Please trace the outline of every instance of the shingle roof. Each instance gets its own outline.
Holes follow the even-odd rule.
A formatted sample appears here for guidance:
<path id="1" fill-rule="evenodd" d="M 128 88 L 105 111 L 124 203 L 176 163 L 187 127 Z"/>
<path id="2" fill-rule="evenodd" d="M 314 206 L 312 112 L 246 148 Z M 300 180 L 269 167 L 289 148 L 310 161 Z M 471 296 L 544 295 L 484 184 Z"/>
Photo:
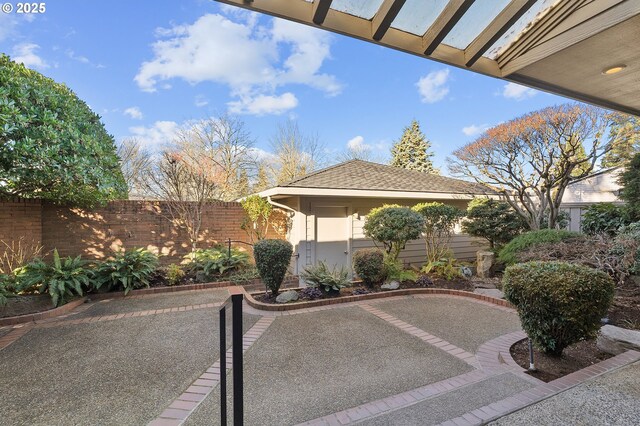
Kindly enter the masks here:
<path id="1" fill-rule="evenodd" d="M 359 160 L 351 160 L 318 171 L 300 178 L 278 186 L 282 187 L 366 190 L 415 192 L 430 192 L 468 194 L 496 194 L 493 190 L 480 184 L 442 176 Z"/>

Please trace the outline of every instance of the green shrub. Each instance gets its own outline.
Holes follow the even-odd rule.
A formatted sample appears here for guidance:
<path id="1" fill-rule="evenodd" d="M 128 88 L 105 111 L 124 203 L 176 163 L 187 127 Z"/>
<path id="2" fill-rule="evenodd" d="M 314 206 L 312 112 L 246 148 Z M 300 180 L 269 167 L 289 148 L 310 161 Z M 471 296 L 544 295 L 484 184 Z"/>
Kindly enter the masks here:
<path id="1" fill-rule="evenodd" d="M 559 230 L 563 230 L 567 228 L 570 222 L 570 216 L 569 212 L 564 210 L 558 211 L 555 223 L 555 227 L 553 229 Z M 549 219 L 550 211 L 546 209 L 540 222 L 540 229 L 549 229 Z"/>
<path id="2" fill-rule="evenodd" d="M 3 306 L 7 304 L 7 297 L 11 293 L 10 289 L 12 277 L 7 274 L 0 274 L 0 306 Z"/>
<path id="3" fill-rule="evenodd" d="M 75 258 L 69 257 L 61 259 L 57 250 L 54 250 L 52 263 L 48 264 L 39 258 L 35 259 L 24 267 L 17 279 L 18 290 L 28 290 L 35 287 L 40 294 L 48 293 L 51 297 L 54 306 L 58 306 L 62 305 L 75 295 L 83 296 L 83 286 L 86 290 L 90 285 L 90 276 L 91 272 L 86 261 L 82 261 L 81 256 Z"/>
<path id="4" fill-rule="evenodd" d="M 355 252 L 353 258 L 353 263 L 355 272 L 363 281 L 366 286 L 371 287 L 384 281 L 386 277 L 386 273 L 384 263 L 384 253 L 378 249 L 363 249 Z"/>
<path id="5" fill-rule="evenodd" d="M 614 237 L 620 227 L 627 224 L 625 216 L 624 208 L 615 205 L 611 203 L 598 203 L 588 207 L 583 215 L 581 225 L 582 231 L 588 235 L 607 234 Z"/>
<path id="6" fill-rule="evenodd" d="M 320 261 L 315 265 L 307 266 L 301 274 L 301 276 L 309 287 L 320 288 L 327 293 L 332 291 L 337 292 L 342 288 L 350 286 L 349 275 L 347 269 L 342 265 L 339 269 L 335 266 L 330 269 L 325 262 Z"/>
<path id="7" fill-rule="evenodd" d="M 518 255 L 533 246 L 548 243 L 554 243 L 573 238 L 581 237 L 579 233 L 563 230 L 542 229 L 544 230 L 531 231 L 518 236 L 500 250 L 498 258 L 499 261 L 508 265 L 514 264 L 519 262 Z"/>
<path id="8" fill-rule="evenodd" d="M 424 220 L 424 225 L 422 231 L 422 235 L 425 240 L 427 262 L 436 261 L 444 256 L 449 250 L 449 243 L 453 234 L 455 224 L 464 216 L 463 212 L 454 206 L 437 202 L 421 203 L 414 206 L 413 210 L 421 215 Z"/>
<path id="9" fill-rule="evenodd" d="M 410 281 L 414 282 L 417 280 L 418 276 L 417 272 L 412 270 L 406 269 L 400 260 L 394 259 L 386 255 L 384 263 L 385 269 L 386 281 L 399 281 L 397 282 Z"/>
<path id="10" fill-rule="evenodd" d="M 623 173 L 621 173 L 618 183 L 622 186 L 620 193 L 620 198 L 626 202 L 625 209 L 625 213 L 629 221 L 636 221 L 640 220 L 640 153 L 636 153 L 626 165 Z"/>
<path id="11" fill-rule="evenodd" d="M 449 256 L 440 259 L 436 261 L 429 262 L 422 267 L 421 272 L 426 273 L 431 273 L 443 278 L 448 281 L 450 281 L 456 278 L 462 278 L 464 277 L 460 269 L 460 266 L 456 264 L 456 261 L 453 257 Z"/>
<path id="12" fill-rule="evenodd" d="M 508 203 L 492 199 L 480 198 L 476 198 L 469 203 L 466 215 L 466 219 L 462 223 L 462 231 L 472 236 L 483 238 L 488 241 L 491 249 L 496 249 L 501 247 L 510 241 L 522 232 L 526 228 L 526 224 L 520 215 L 518 215 Z"/>
<path id="13" fill-rule="evenodd" d="M 124 290 L 125 295 L 129 293 L 132 289 L 135 289 L 149 286 L 149 279 L 158 266 L 158 256 L 145 249 L 139 248 L 117 253 L 114 257 L 99 264 L 95 273 L 95 286 L 98 290 L 103 284 L 107 284 L 109 290 L 115 289 Z"/>
<path id="14" fill-rule="evenodd" d="M 166 275 L 167 281 L 170 286 L 179 284 L 184 278 L 186 274 L 180 265 L 174 264 L 170 264 L 166 269 Z"/>
<path id="15" fill-rule="evenodd" d="M 403 207 L 398 205 L 385 205 L 382 207 L 372 209 L 366 218 L 365 224 L 363 228 L 364 234 L 368 237 L 383 244 L 387 253 L 393 260 L 397 259 L 400 252 L 406 245 L 407 241 L 414 240 L 419 238 L 424 224 L 424 220 L 420 214 L 407 207 Z"/>
<path id="16" fill-rule="evenodd" d="M 615 255 L 622 259 L 622 263 L 627 266 L 627 272 L 630 274 L 636 275 L 640 274 L 640 222 L 635 222 L 625 226 L 621 227 L 613 242 L 613 246 L 610 253 Z"/>
<path id="17" fill-rule="evenodd" d="M 257 268 L 261 278 L 267 288 L 269 288 L 273 296 L 277 296 L 280 287 L 283 281 L 290 263 L 291 257 L 293 253 L 293 247 L 288 241 L 280 240 L 264 239 L 257 242 L 254 246 L 254 256 Z"/>
<path id="18" fill-rule="evenodd" d="M 606 313 L 612 301 L 614 292 L 614 282 L 606 273 L 583 266 L 561 262 L 531 262 L 512 266 L 506 269 L 503 280 L 503 289 L 506 299 L 516 306 L 523 328 L 532 340 L 535 346 L 544 352 L 557 356 L 568 346 L 579 341 L 596 337 L 601 325 L 601 319 Z"/>
<path id="19" fill-rule="evenodd" d="M 184 257 L 185 261 L 190 272 L 196 274 L 200 273 L 204 275 L 205 279 L 212 279 L 218 276 L 247 267 L 249 264 L 250 257 L 248 253 L 232 247 L 230 257 L 228 248 L 220 246 L 206 249 L 199 249 L 194 252 L 189 254 Z"/>

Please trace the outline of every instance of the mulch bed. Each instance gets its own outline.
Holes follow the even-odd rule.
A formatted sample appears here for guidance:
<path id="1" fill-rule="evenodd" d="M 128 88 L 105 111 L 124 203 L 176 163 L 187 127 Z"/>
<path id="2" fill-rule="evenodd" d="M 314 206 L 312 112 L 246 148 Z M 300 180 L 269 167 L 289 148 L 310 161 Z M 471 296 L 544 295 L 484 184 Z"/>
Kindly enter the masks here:
<path id="1" fill-rule="evenodd" d="M 46 295 L 24 295 L 13 297 L 8 297 L 6 306 L 0 306 L 0 318 L 4 318 L 9 317 L 29 314 L 43 312 L 54 308 L 50 297 L 47 293 Z"/>
<path id="2" fill-rule="evenodd" d="M 616 294 L 612 305 L 608 313 L 609 323 L 620 327 L 629 329 L 640 330 L 640 285 L 635 281 L 639 277 L 634 277 L 635 279 L 616 289 Z"/>
<path id="3" fill-rule="evenodd" d="M 526 373 L 545 382 L 549 382 L 612 357 L 613 355 L 600 351 L 597 347 L 595 341 L 583 341 L 570 346 L 564 350 L 561 357 L 553 357 L 540 352 L 534 348 L 534 362 L 537 372 L 528 372 Z M 510 350 L 511 355 L 516 362 L 523 368 L 528 369 L 529 365 L 529 358 L 528 339 L 524 339 L 514 344 Z"/>
<path id="4" fill-rule="evenodd" d="M 421 286 L 414 282 L 409 281 L 405 281 L 401 283 L 400 289 L 417 288 L 438 288 L 471 291 L 475 290 L 474 281 L 459 278 L 448 281 L 437 276 L 429 275 L 434 284 L 427 287 Z M 338 293 L 329 293 L 322 292 L 322 296 L 311 299 L 301 298 L 295 302 L 288 303 L 297 303 L 312 300 L 332 299 L 347 296 L 362 294 L 386 292 L 378 285 L 370 289 L 361 285 L 355 285 L 352 287 L 344 288 Z M 268 294 L 254 295 L 255 300 L 263 303 L 276 304 L 276 298 Z"/>

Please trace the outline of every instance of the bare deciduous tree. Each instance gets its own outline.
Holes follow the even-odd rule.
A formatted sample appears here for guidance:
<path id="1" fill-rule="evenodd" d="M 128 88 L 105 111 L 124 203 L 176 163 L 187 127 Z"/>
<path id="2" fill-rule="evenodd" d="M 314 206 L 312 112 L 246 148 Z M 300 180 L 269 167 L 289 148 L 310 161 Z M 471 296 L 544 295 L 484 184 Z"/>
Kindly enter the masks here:
<path id="1" fill-rule="evenodd" d="M 191 246 L 192 253 L 196 250 L 201 231 L 203 213 L 207 202 L 214 200 L 218 190 L 218 183 L 220 179 L 220 171 L 217 165 L 205 159 L 194 161 L 189 157 L 180 152 L 164 151 L 146 174 L 145 182 L 147 191 L 158 199 L 164 201 L 167 208 L 167 218 L 186 230 Z"/>
<path id="2" fill-rule="evenodd" d="M 174 144 L 177 151 L 181 152 L 194 163 L 205 162 L 215 165 L 219 181 L 216 186 L 215 198 L 227 201 L 233 200 L 244 195 L 239 189 L 242 183 L 238 181 L 244 178 L 243 172 L 247 178 L 255 173 L 256 161 L 253 150 L 253 141 L 245 126 L 244 122 L 232 116 L 225 115 L 218 117 L 213 117 L 195 122 L 189 127 L 179 132 L 177 139 Z"/>
<path id="3" fill-rule="evenodd" d="M 129 138 L 121 141 L 117 148 L 117 154 L 120 159 L 122 172 L 129 191 L 130 198 L 134 198 L 137 196 L 143 196 L 145 187 L 144 182 L 144 176 L 148 171 L 152 163 L 152 156 L 150 152 L 143 147 L 141 142 L 135 138 Z"/>
<path id="4" fill-rule="evenodd" d="M 568 185 L 589 175 L 593 170 L 599 159 L 609 151 L 618 134 L 608 132 L 617 115 L 596 107 L 579 104 L 565 104 L 530 113 L 488 130 L 475 141 L 455 151 L 453 159 L 448 159 L 450 172 L 455 175 L 468 178 L 490 186 L 503 196 L 525 221 L 531 229 L 538 229 L 546 217 L 549 228 L 554 228 L 558 217 L 561 200 Z"/>
<path id="5" fill-rule="evenodd" d="M 319 141 L 318 137 L 303 134 L 295 121 L 290 120 L 278 126 L 276 133 L 271 140 L 271 144 L 275 160 L 270 163 L 269 167 L 273 176 L 278 184 L 290 181 L 303 176 L 321 167 L 324 163 L 324 147 Z"/>

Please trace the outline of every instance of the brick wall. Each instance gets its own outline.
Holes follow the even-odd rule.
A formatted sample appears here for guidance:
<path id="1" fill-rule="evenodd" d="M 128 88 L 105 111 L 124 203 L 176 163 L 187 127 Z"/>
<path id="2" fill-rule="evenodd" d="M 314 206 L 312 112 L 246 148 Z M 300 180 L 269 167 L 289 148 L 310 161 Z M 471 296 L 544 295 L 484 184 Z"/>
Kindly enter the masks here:
<path id="1" fill-rule="evenodd" d="M 41 209 L 41 202 L 37 200 L 8 199 L 0 202 L 0 256 L 4 255 L 6 248 L 5 243 L 17 249 L 19 245 L 35 247 L 41 244 L 42 236 Z"/>
<path id="2" fill-rule="evenodd" d="M 171 221 L 166 205 L 161 202 L 139 201 L 128 200 L 111 202 L 106 207 L 89 210 L 78 209 L 31 201 L 0 201 L 0 240 L 10 241 L 25 235 L 37 237 L 47 252 L 57 248 L 61 255 L 81 255 L 88 259 L 100 259 L 108 256 L 115 250 L 126 248 L 143 247 L 162 255 L 163 264 L 178 261 L 191 250 L 186 232 Z M 231 202 L 214 202 L 208 204 L 204 211 L 200 247 L 205 247 L 224 242 L 228 238 L 235 240 L 248 241 L 248 236 L 240 227 L 245 215 L 240 203 Z M 279 238 L 273 231 L 269 238 Z M 250 247 L 239 244 L 238 247 L 246 247 L 250 252 Z"/>

